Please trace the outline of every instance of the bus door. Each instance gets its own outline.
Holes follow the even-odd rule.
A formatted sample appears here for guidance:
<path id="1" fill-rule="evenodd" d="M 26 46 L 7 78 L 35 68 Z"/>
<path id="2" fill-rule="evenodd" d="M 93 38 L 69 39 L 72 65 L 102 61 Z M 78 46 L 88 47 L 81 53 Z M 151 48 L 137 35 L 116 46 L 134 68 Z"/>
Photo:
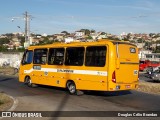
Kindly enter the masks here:
<path id="1" fill-rule="evenodd" d="M 33 73 L 34 77 L 33 78 L 35 82 L 41 84 L 45 84 L 46 82 L 46 77 L 48 74 L 48 73 L 45 69 L 47 61 L 47 49 L 36 49 L 34 50 L 33 65 Z"/>
<path id="2" fill-rule="evenodd" d="M 137 46 L 130 45 L 132 44 L 121 43 L 117 43 L 115 48 L 116 48 L 117 60 L 119 65 L 117 65 L 116 74 L 116 83 L 130 83 L 137 82 L 138 80 L 138 76 L 139 64 L 138 51 L 136 47 Z"/>
<path id="3" fill-rule="evenodd" d="M 24 53 L 23 58 L 21 62 L 20 70 L 19 71 L 20 75 L 18 76 L 21 78 L 19 78 L 21 82 L 23 82 L 26 75 L 29 75 L 32 70 L 32 66 L 33 66 L 32 62 L 33 58 L 33 51 L 31 50 L 26 50 Z"/>

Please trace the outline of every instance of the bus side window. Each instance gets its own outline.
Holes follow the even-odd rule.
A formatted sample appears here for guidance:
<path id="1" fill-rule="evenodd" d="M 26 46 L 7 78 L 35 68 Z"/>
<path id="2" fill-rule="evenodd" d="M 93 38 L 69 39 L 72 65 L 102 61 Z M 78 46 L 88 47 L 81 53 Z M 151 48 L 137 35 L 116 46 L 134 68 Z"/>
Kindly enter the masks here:
<path id="1" fill-rule="evenodd" d="M 86 57 L 85 61 L 85 65 L 88 66 L 104 67 L 106 62 L 106 46 L 90 46 L 86 48 L 86 55 L 85 59 Z"/>
<path id="2" fill-rule="evenodd" d="M 22 61 L 22 65 L 27 64 L 31 64 L 33 59 L 33 51 L 29 50 L 27 50 L 24 54 Z"/>
<path id="3" fill-rule="evenodd" d="M 70 47 L 66 49 L 66 54 L 65 65 L 80 66 L 84 65 L 83 64 L 84 58 L 84 47 Z"/>
<path id="4" fill-rule="evenodd" d="M 34 56 L 33 63 L 36 64 L 46 64 L 47 60 L 47 49 L 35 49 L 34 52 Z"/>
<path id="5" fill-rule="evenodd" d="M 64 48 L 52 48 L 50 49 L 49 50 L 49 55 L 48 60 L 48 64 L 53 65 L 63 65 L 64 59 Z"/>

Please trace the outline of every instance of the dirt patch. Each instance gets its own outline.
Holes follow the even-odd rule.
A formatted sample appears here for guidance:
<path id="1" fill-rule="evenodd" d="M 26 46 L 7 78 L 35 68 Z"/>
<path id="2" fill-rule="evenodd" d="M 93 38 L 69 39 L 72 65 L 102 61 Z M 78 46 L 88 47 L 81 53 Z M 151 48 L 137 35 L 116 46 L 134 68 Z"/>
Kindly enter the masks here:
<path id="1" fill-rule="evenodd" d="M 136 90 L 143 92 L 154 94 L 156 94 L 160 95 L 160 82 L 156 82 L 148 81 L 150 82 L 144 81 L 140 81 L 139 84 L 139 88 Z"/>
<path id="2" fill-rule="evenodd" d="M 7 75 L 17 75 L 19 73 L 15 72 L 14 68 L 9 67 L 7 68 L 0 68 L 0 74 Z"/>
<path id="3" fill-rule="evenodd" d="M 8 96 L 4 93 L 0 93 L 0 111 L 5 111 L 9 109 L 9 107 L 10 109 L 13 103 L 13 100 Z"/>

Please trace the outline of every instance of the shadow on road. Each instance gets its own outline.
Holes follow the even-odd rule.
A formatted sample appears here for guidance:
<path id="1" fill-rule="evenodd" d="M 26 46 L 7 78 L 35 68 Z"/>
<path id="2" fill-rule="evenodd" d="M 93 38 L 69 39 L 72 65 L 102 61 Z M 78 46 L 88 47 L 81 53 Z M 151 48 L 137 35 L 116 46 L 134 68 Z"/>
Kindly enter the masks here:
<path id="1" fill-rule="evenodd" d="M 56 110 L 57 111 L 53 113 L 52 116 L 53 118 L 50 120 L 58 120 L 58 116 L 59 117 L 62 115 L 60 114 L 64 112 L 62 111 L 64 107 L 67 103 L 68 100 L 70 96 L 69 94 L 65 94 L 65 95 L 62 100 L 61 100 L 59 105 Z"/>
<path id="2" fill-rule="evenodd" d="M 120 96 L 125 95 L 132 94 L 132 92 L 128 90 L 129 91 L 115 91 L 113 92 L 109 91 L 111 92 L 103 91 L 104 92 L 100 91 L 83 91 L 84 93 L 84 95 L 101 96 L 108 97 L 116 96 Z M 39 85 L 39 87 L 53 90 L 53 89 L 60 92 L 66 92 L 67 95 L 70 96 L 70 94 L 68 94 L 68 91 L 66 89 L 57 87 L 49 86 Z"/>
<path id="3" fill-rule="evenodd" d="M 12 78 L 4 78 L 6 79 L 1 79 L 0 82 L 3 82 L 8 81 L 14 79 Z"/>
<path id="4" fill-rule="evenodd" d="M 154 80 L 150 79 L 151 80 L 147 80 L 146 82 L 155 83 L 160 83 L 160 81 L 156 80 L 158 81 Z"/>
<path id="5" fill-rule="evenodd" d="M 130 91 L 115 91 L 113 92 L 109 91 L 111 92 L 107 92 L 93 91 L 86 91 L 85 94 L 88 95 L 99 96 L 110 97 L 115 96 L 119 96 L 131 94 L 133 93 Z"/>

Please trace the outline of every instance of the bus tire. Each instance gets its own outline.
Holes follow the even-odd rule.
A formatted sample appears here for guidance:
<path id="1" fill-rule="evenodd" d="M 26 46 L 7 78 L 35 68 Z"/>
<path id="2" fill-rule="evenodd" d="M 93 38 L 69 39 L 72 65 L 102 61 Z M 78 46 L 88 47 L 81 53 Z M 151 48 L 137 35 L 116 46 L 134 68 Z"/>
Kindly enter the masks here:
<path id="1" fill-rule="evenodd" d="M 74 82 L 72 81 L 68 81 L 67 84 L 67 88 L 70 94 L 73 95 L 77 93 L 76 86 Z"/>
<path id="2" fill-rule="evenodd" d="M 26 77 L 25 81 L 25 85 L 26 83 L 28 87 L 37 87 L 37 85 L 32 83 L 32 81 L 30 77 Z"/>

